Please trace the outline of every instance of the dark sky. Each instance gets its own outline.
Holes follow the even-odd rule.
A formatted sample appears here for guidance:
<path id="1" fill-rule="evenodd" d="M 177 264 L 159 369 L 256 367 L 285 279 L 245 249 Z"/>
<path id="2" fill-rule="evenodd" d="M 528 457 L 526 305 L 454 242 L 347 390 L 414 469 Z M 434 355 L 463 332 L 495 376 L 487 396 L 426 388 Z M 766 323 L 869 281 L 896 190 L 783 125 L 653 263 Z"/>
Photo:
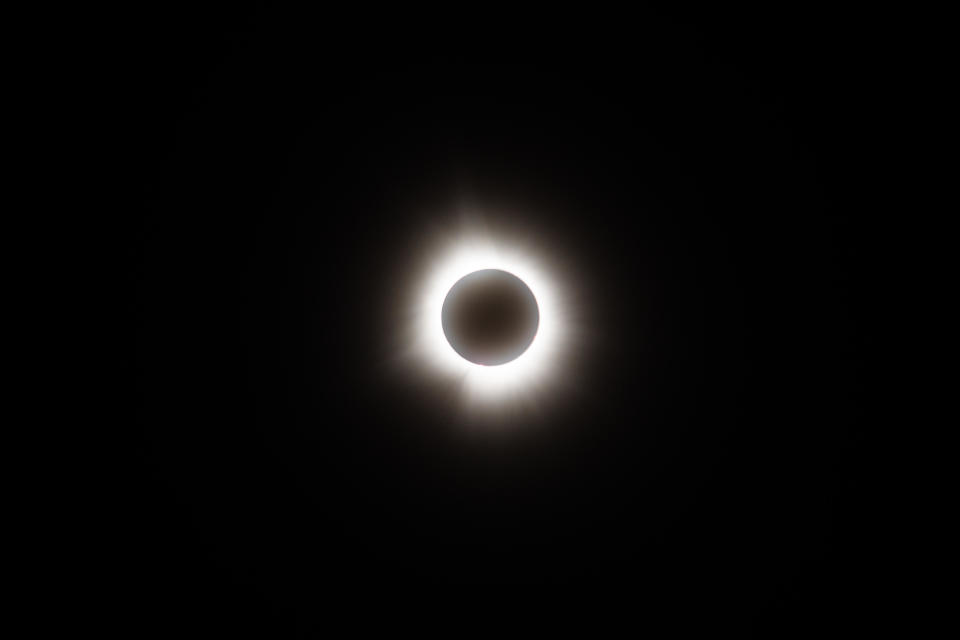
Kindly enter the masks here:
<path id="1" fill-rule="evenodd" d="M 866 314 L 871 216 L 859 194 L 867 181 L 871 118 L 864 87 L 873 59 L 855 17 L 746 15 L 579 17 L 394 15 L 381 20 L 318 14 L 158 15 L 133 20 L 119 67 L 135 214 L 130 219 L 132 373 L 125 382 L 132 405 L 116 511 L 116 610 L 133 637 L 176 630 L 285 637 L 322 630 L 339 620 L 436 619 L 440 611 L 461 611 L 458 624 L 546 599 L 549 619 L 587 612 L 600 601 L 642 632 L 664 622 L 767 637 L 808 636 L 824 628 L 858 631 L 885 587 L 875 542 L 866 357 L 873 340 Z M 575 269 L 596 343 L 565 376 L 581 391 L 563 410 L 517 423 L 514 436 L 481 443 L 452 437 L 456 418 L 438 390 L 381 375 L 380 364 L 395 350 L 396 292 L 438 211 L 453 210 L 465 198 L 549 239 Z"/>

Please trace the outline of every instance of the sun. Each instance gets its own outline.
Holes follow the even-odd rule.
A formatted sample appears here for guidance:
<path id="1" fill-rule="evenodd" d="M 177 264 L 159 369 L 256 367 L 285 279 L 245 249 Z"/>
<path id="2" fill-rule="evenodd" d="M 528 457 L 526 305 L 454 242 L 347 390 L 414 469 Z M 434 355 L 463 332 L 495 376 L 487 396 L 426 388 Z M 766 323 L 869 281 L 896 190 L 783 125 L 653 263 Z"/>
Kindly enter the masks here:
<path id="1" fill-rule="evenodd" d="M 463 225 L 457 231 L 426 247 L 423 269 L 410 301 L 412 321 L 405 336 L 407 350 L 421 374 L 459 382 L 460 399 L 463 405 L 472 408 L 505 408 L 521 406 L 531 409 L 542 403 L 563 377 L 564 361 L 574 334 L 568 293 L 554 275 L 556 269 L 549 253 L 521 239 L 525 236 L 493 232 L 483 225 Z M 535 297 L 539 312 L 539 322 L 534 339 L 522 354 L 510 361 L 496 366 L 486 366 L 469 361 L 456 352 L 445 335 L 442 323 L 443 304 L 452 287 L 465 276 L 478 271 L 490 269 L 504 271 L 515 276 L 528 286 Z"/>

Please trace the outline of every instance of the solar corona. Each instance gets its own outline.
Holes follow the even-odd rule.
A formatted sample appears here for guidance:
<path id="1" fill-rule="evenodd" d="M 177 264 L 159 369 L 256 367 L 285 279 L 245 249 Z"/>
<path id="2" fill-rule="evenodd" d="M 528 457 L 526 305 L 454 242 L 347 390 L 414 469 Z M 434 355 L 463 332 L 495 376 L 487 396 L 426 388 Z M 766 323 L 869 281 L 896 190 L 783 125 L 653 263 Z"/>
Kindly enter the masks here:
<path id="1" fill-rule="evenodd" d="M 564 360 L 569 355 L 573 334 L 569 289 L 561 286 L 556 264 L 548 247 L 524 241 L 524 233 L 492 231 L 488 226 L 475 224 L 460 226 L 456 231 L 422 244 L 423 267 L 413 276 L 408 300 L 410 312 L 407 328 L 398 335 L 404 354 L 413 360 L 413 367 L 420 377 L 445 379 L 455 384 L 461 404 L 472 409 L 507 409 L 522 405 L 527 409 L 546 402 L 563 376 Z"/>

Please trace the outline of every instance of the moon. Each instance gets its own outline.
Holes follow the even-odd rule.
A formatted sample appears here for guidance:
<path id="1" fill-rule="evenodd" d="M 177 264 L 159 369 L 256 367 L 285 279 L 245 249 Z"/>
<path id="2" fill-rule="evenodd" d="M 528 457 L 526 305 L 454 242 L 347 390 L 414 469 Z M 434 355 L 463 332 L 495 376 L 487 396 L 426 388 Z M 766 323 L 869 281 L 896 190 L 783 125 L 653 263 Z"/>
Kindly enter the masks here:
<path id="1" fill-rule="evenodd" d="M 481 423 L 487 426 L 513 424 L 516 416 L 548 415 L 576 393 L 570 384 L 579 370 L 574 364 L 586 347 L 583 317 L 583 286 L 569 256 L 559 254 L 549 232 L 535 233 L 489 214 L 461 212 L 456 219 L 440 223 L 416 237 L 416 260 L 404 287 L 397 288 L 396 308 L 404 313 L 383 313 L 394 350 L 389 371 L 411 384 L 427 383 L 448 394 L 457 415 L 473 426 Z"/>
<path id="2" fill-rule="evenodd" d="M 442 328 L 449 345 L 464 359 L 476 364 L 487 366 L 501 365 L 515 360 L 529 348 L 536 336 L 540 321 L 540 313 L 536 298 L 528 286 L 517 276 L 499 269 L 483 269 L 467 274 L 456 282 L 444 298 L 441 314 Z"/>

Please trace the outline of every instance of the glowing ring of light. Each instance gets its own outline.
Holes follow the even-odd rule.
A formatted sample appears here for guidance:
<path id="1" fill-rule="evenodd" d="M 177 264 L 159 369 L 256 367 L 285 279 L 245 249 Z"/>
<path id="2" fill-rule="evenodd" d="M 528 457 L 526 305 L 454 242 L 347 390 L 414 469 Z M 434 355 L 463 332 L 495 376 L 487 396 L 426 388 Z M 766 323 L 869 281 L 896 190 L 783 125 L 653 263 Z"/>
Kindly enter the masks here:
<path id="1" fill-rule="evenodd" d="M 566 308 L 557 284 L 534 253 L 505 243 L 497 243 L 483 234 L 473 234 L 450 247 L 429 265 L 428 273 L 420 290 L 415 312 L 416 351 L 433 372 L 462 379 L 462 390 L 468 402 L 495 403 L 501 404 L 516 400 L 528 404 L 537 402 L 539 393 L 556 381 L 563 348 L 569 337 Z M 498 269 L 511 273 L 525 282 L 535 296 L 540 311 L 540 322 L 536 336 L 526 351 L 514 360 L 497 366 L 485 366 L 473 363 L 460 356 L 447 341 L 442 325 L 442 307 L 447 294 L 456 282 L 467 274 L 483 269 Z"/>

